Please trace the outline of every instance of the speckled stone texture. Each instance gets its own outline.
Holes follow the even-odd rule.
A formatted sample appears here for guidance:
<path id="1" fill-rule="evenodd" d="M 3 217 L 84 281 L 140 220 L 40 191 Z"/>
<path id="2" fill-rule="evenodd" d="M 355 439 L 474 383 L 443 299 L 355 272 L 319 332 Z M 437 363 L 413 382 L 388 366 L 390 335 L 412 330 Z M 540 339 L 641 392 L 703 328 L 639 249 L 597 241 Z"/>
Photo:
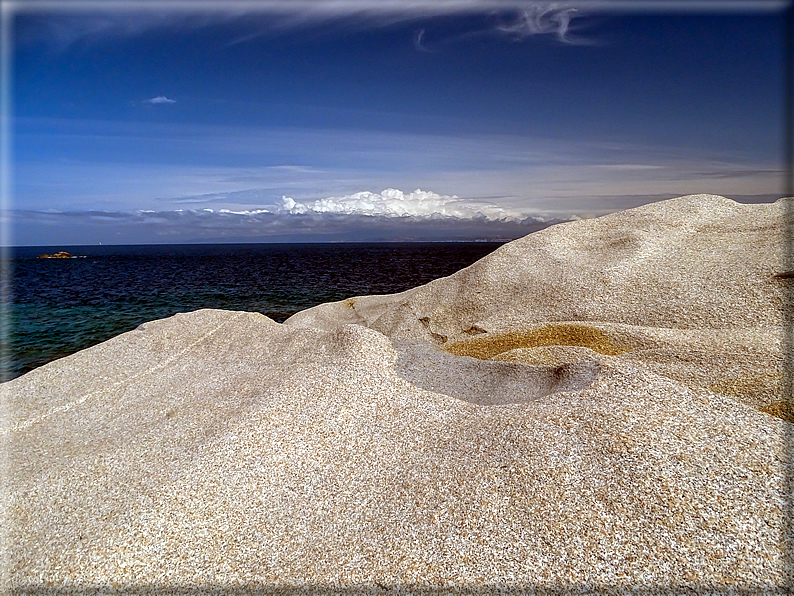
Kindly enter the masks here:
<path id="1" fill-rule="evenodd" d="M 782 333 L 784 204 L 743 206 L 721 197 L 697 194 L 591 220 L 561 224 L 511 243 L 457 274 L 398 295 L 360 297 L 303 311 L 281 326 L 260 314 L 204 310 L 160 320 L 4 383 L 2 433 L 5 462 L 2 587 L 11 593 L 316 594 L 589 594 L 785 593 L 785 544 L 791 528 L 786 508 L 787 434 L 793 431 L 784 402 Z"/>

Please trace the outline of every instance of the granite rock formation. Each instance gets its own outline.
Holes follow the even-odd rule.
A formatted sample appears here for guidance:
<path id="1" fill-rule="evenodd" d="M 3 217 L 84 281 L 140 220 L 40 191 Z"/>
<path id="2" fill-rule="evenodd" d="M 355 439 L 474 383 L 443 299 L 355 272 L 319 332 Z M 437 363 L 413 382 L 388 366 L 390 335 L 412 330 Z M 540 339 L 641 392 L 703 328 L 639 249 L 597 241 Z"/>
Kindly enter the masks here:
<path id="1" fill-rule="evenodd" d="M 720 196 L 694 195 L 593 219 L 558 225 L 505 245 L 484 259 L 451 276 L 397 295 L 360 297 L 303 311 L 282 325 L 255 313 L 204 310 L 160 320 L 47 365 L 3 385 L 5 407 L 1 426 L 6 460 L 2 586 L 22 593 L 198 591 L 273 593 L 518 593 L 529 588 L 552 593 L 776 592 L 786 583 L 785 541 L 792 538 L 785 486 L 790 469 L 783 375 L 783 246 L 785 200 L 769 205 L 740 205 Z"/>
<path id="2" fill-rule="evenodd" d="M 784 268 L 784 199 L 773 204 L 745 205 L 715 195 L 694 195 L 648 205 L 595 219 L 554 226 L 508 244 L 456 274 L 396 295 L 358 297 L 305 310 L 288 319 L 285 324 L 330 329 L 347 322 L 367 326 L 392 338 L 441 346 L 451 353 L 487 359 L 536 360 L 545 346 L 557 346 L 555 359 L 578 360 L 584 347 L 612 360 L 631 361 L 694 388 L 702 387 L 733 396 L 755 407 L 766 407 L 782 399 L 782 307 L 787 284 L 792 283 Z"/>

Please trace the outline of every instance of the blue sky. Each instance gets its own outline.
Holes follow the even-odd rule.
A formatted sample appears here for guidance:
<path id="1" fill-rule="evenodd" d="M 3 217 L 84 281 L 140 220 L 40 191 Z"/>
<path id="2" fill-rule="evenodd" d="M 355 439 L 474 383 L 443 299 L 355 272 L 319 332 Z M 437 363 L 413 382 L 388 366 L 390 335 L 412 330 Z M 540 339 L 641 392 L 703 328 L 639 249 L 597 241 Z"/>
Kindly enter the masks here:
<path id="1" fill-rule="evenodd" d="M 4 5 L 6 25 L 11 34 L 11 180 L 4 242 L 22 245 L 228 241 L 292 241 L 489 238 L 514 237 L 555 221 L 593 216 L 683 194 L 714 193 L 745 201 L 771 201 L 784 195 L 784 52 L 784 1 L 582 0 L 578 2 L 532 2 L 489 0 L 292 0 L 205 2 L 28 0 Z"/>

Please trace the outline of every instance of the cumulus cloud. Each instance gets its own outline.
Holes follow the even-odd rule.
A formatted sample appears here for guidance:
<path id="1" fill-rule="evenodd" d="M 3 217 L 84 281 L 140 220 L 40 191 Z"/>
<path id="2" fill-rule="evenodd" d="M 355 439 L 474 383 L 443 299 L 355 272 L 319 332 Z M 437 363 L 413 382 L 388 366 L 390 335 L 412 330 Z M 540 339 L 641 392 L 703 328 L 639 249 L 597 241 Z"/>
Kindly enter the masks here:
<path id="1" fill-rule="evenodd" d="M 128 211 L 98 210 L 6 210 L 16 245 L 40 245 L 42 237 L 48 239 L 48 244 L 62 245 L 101 242 L 107 244 L 183 243 L 202 242 L 302 242 L 439 241 L 506 240 L 518 238 L 560 222 L 580 219 L 576 214 L 552 219 L 535 215 L 512 215 L 496 218 L 476 209 L 445 215 L 429 207 L 430 202 L 455 207 L 458 199 L 421 191 L 407 193 L 388 189 L 380 193 L 358 193 L 323 203 L 322 200 L 300 203 L 286 196 L 280 205 L 272 208 L 242 209 L 209 208 L 164 210 L 142 209 Z M 601 201 L 612 211 L 634 207 L 674 196 L 675 195 L 632 195 L 601 197 Z M 743 202 L 772 202 L 781 195 L 731 196 Z M 400 201 L 421 203 L 424 194 L 429 195 L 429 204 L 401 210 L 394 207 Z M 583 216 L 595 215 L 582 211 Z"/>
<path id="2" fill-rule="evenodd" d="M 469 217 L 368 214 L 310 210 L 294 213 L 287 209 L 266 209 L 238 210 L 205 208 L 197 209 L 117 211 L 82 210 L 70 211 L 15 211 L 11 213 L 15 243 L 33 245 L 40 244 L 40 238 L 47 237 L 53 244 L 81 244 L 99 241 L 106 243 L 214 242 L 433 241 L 502 240 L 515 239 L 563 220 L 548 220 L 538 217 L 491 219 L 480 213 Z M 294 210 L 298 203 L 289 200 L 285 202 Z"/>
<path id="3" fill-rule="evenodd" d="M 144 100 L 143 103 L 153 105 L 167 104 L 171 104 L 176 103 L 176 100 L 169 98 L 165 96 L 157 96 Z"/>
<path id="4" fill-rule="evenodd" d="M 379 193 L 365 191 L 338 197 L 330 197 L 304 202 L 295 201 L 292 197 L 284 196 L 279 210 L 290 214 L 327 213 L 389 217 L 410 217 L 453 218 L 464 219 L 483 218 L 487 220 L 519 220 L 523 214 L 500 207 L 491 203 L 460 198 L 455 195 L 443 195 L 419 189 L 409 193 L 393 188 L 388 188 Z"/>

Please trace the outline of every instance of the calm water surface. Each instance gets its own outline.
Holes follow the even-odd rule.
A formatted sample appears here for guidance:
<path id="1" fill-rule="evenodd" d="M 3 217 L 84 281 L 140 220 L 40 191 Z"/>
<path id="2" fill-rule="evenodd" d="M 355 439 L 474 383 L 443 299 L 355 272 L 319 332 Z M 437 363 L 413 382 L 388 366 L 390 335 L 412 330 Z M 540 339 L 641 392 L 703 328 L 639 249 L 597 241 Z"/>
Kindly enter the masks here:
<path id="1" fill-rule="evenodd" d="M 203 308 L 212 308 L 260 312 L 280 322 L 299 311 L 323 303 L 358 295 L 396 293 L 450 274 L 495 250 L 501 243 L 309 244 L 259 244 L 33 247 L 13 248 L 11 264 L 12 300 L 6 312 L 10 336 L 3 365 L 5 379 L 13 378 L 53 360 L 91 346 L 130 330 L 145 322 Z M 38 254 L 51 254 L 60 250 L 84 257 L 75 259 L 37 259 Z"/>

